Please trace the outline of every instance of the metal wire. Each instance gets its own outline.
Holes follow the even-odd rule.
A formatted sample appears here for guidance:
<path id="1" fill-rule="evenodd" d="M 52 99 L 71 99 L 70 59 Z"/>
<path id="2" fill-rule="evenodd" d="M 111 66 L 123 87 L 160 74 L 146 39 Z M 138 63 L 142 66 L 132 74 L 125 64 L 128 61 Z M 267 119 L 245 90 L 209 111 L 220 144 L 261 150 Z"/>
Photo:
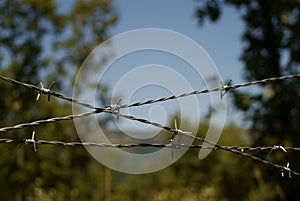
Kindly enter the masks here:
<path id="1" fill-rule="evenodd" d="M 62 117 L 56 117 L 48 119 L 33 121 L 34 122 L 24 123 L 12 126 L 0 128 L 0 132 L 4 132 L 17 129 L 22 129 L 27 127 L 36 126 L 43 124 L 55 122 L 61 121 L 72 120 L 76 118 L 78 118 L 85 117 L 90 115 L 95 114 L 95 111 L 91 111 L 93 112 L 80 113 L 82 114 L 74 115 L 70 115 Z"/>
<path id="2" fill-rule="evenodd" d="M 0 79 L 15 84 L 35 90 L 39 92 L 37 100 L 41 94 L 48 94 L 48 102 L 50 99 L 50 95 L 62 99 L 94 110 L 93 111 L 75 115 L 70 115 L 62 117 L 56 117 L 48 119 L 34 121 L 29 123 L 24 123 L 13 126 L 0 128 L 0 132 L 4 132 L 15 129 L 20 129 L 31 126 L 35 126 L 46 123 L 68 120 L 85 117 L 94 114 L 105 112 L 121 117 L 158 127 L 168 131 L 172 133 L 172 136 L 181 135 L 188 137 L 200 142 L 205 142 L 211 146 L 175 144 L 173 143 L 167 144 L 110 144 L 87 142 L 82 143 L 80 142 L 68 142 L 55 141 L 35 140 L 33 132 L 32 138 L 21 141 L 26 144 L 33 144 L 36 152 L 36 144 L 47 144 L 65 146 L 88 146 L 111 147 L 120 148 L 143 147 L 165 147 L 178 149 L 181 148 L 204 148 L 208 149 L 228 151 L 232 153 L 240 155 L 279 169 L 282 171 L 287 171 L 289 174 L 300 175 L 299 173 L 289 168 L 289 162 L 286 166 L 282 166 L 260 158 L 243 151 L 260 151 L 267 150 L 272 151 L 277 150 L 281 150 L 285 152 L 290 151 L 300 151 L 300 148 L 278 146 L 258 147 L 222 146 L 203 138 L 197 137 L 188 132 L 182 131 L 176 128 L 174 129 L 145 119 L 139 118 L 129 115 L 121 114 L 119 111 L 120 108 L 125 108 L 139 106 L 188 96 L 217 91 L 219 91 L 224 95 L 228 90 L 257 84 L 261 84 L 269 82 L 295 78 L 299 78 L 300 74 L 269 78 L 235 85 L 225 84 L 227 85 L 212 89 L 199 90 L 172 96 L 149 100 L 142 102 L 138 102 L 130 104 L 120 105 L 116 104 L 108 106 L 104 108 L 96 107 L 87 103 L 81 102 L 75 99 L 66 97 L 61 94 L 51 91 L 52 84 L 46 90 L 41 83 L 41 88 L 40 88 L 30 84 L 23 83 L 13 79 L 5 77 L 0 75 Z M 0 139 L 0 143 L 19 143 L 21 142 L 11 139 Z"/>
<path id="3" fill-rule="evenodd" d="M 228 91 L 228 90 L 257 84 L 261 84 L 273 81 L 280 81 L 288 79 L 298 78 L 300 77 L 300 73 L 298 74 L 285 76 L 268 78 L 260 80 L 253 81 L 235 85 L 224 85 L 224 86 L 212 89 L 198 90 L 187 93 L 182 93 L 184 94 L 170 96 L 157 99 L 148 100 L 143 102 L 138 102 L 130 104 L 118 105 L 117 104 L 105 107 L 105 108 L 96 107 L 87 103 L 84 103 L 72 98 L 65 97 L 64 95 L 54 92 L 48 89 L 40 88 L 30 84 L 20 82 L 16 80 L 2 76 L 0 74 L 0 79 L 12 83 L 29 88 L 35 90 L 39 91 L 39 93 L 43 94 L 47 94 L 79 105 L 96 110 L 88 114 L 68 115 L 70 116 L 52 118 L 24 124 L 20 124 L 15 126 L 0 128 L 0 132 L 8 131 L 8 130 L 24 128 L 25 127 L 39 125 L 43 123 L 55 122 L 63 120 L 71 120 L 82 116 L 86 116 L 98 113 L 106 112 L 118 116 L 143 123 L 148 124 L 173 132 L 175 131 L 174 129 L 164 126 L 158 123 L 147 120 L 129 115 L 122 114 L 118 112 L 115 112 L 117 109 L 122 108 L 134 107 L 159 102 L 175 99 L 192 95 L 195 95 L 203 93 L 208 93 L 216 91 Z"/>
<path id="4" fill-rule="evenodd" d="M 3 76 L 0 75 L 0 79 L 1 79 L 7 82 L 19 85 L 30 89 L 35 90 L 39 92 L 39 94 L 47 94 L 58 98 L 61 99 L 71 102 L 75 104 L 81 105 L 90 109 L 97 109 L 94 106 L 86 103 L 81 102 L 75 99 L 67 97 L 63 95 L 42 87 L 41 88 L 33 85 L 31 84 L 24 83 L 7 77 Z"/>
<path id="5" fill-rule="evenodd" d="M 139 106 L 165 101 L 173 99 L 179 99 L 177 98 L 187 97 L 187 96 L 213 92 L 218 91 L 222 92 L 223 91 L 225 92 L 231 89 L 234 89 L 248 86 L 252 85 L 261 84 L 274 81 L 280 81 L 288 79 L 298 78 L 300 77 L 300 73 L 298 74 L 285 76 L 268 78 L 260 80 L 253 81 L 240 84 L 232 85 L 226 85 L 212 89 L 196 90 L 191 92 L 179 94 L 180 95 L 173 95 L 168 97 L 164 97 L 156 99 L 149 100 L 142 102 L 137 102 L 130 104 L 125 104 L 120 106 L 120 108 L 125 108 Z"/>
<path id="6" fill-rule="evenodd" d="M 189 145 L 190 144 L 170 143 L 166 144 L 156 143 L 138 143 L 118 144 L 106 143 L 84 142 L 69 142 L 59 141 L 39 140 L 35 140 L 35 143 L 41 145 L 48 145 L 77 147 L 85 146 L 89 147 L 90 146 L 102 147 L 121 148 L 145 147 L 169 148 L 178 149 L 187 148 L 200 149 L 204 149 L 219 150 L 220 148 L 213 146 L 197 145 L 193 144 Z M 264 151 L 281 151 L 282 149 L 278 147 L 283 147 L 286 151 L 293 151 L 300 152 L 300 147 L 294 147 L 272 146 L 263 147 L 235 146 L 221 146 L 224 148 L 233 150 L 237 150 L 243 152 L 250 151 L 248 152 L 259 151 L 257 152 Z M 0 143 L 9 144 L 19 144 L 23 143 L 28 139 L 16 140 L 14 139 L 0 138 Z"/>
<path id="7" fill-rule="evenodd" d="M 142 102 L 137 102 L 130 104 L 126 104 L 118 106 L 120 108 L 124 108 L 140 106 L 148 104 L 152 104 L 157 102 L 168 101 L 166 100 L 176 99 L 192 95 L 215 92 L 216 91 L 227 91 L 231 89 L 235 89 L 252 85 L 262 84 L 270 82 L 286 80 L 287 79 L 291 79 L 298 78 L 300 77 L 300 73 L 298 74 L 291 75 L 276 77 L 268 78 L 260 80 L 253 81 L 240 84 L 232 85 L 226 85 L 212 89 L 196 90 L 191 92 L 179 94 L 180 95 L 173 95 L 168 97 L 164 97 L 156 99 L 153 99 Z M 106 108 L 102 108 L 96 107 L 87 103 L 84 103 L 78 100 L 71 98 L 66 97 L 63 95 L 50 90 L 46 90 L 42 87 L 40 88 L 36 86 L 29 84 L 20 82 L 16 80 L 0 75 L 0 79 L 12 83 L 32 89 L 37 91 L 43 94 L 47 94 L 73 103 L 76 104 L 92 109 L 98 109 L 98 111 L 108 109 Z"/>
<path id="8" fill-rule="evenodd" d="M 243 156 L 272 167 L 289 172 L 289 174 L 300 176 L 300 173 L 291 169 L 288 167 L 276 164 L 245 152 L 246 151 L 265 151 L 267 150 L 272 151 L 276 150 L 293 151 L 300 151 L 300 148 L 292 147 L 275 146 L 263 147 L 258 147 L 236 146 L 222 146 L 215 143 L 215 146 L 195 145 L 179 144 L 171 143 L 167 144 L 151 143 L 142 143 L 120 144 L 99 143 L 91 142 L 70 142 L 56 141 L 38 140 L 34 140 L 34 136 L 30 139 L 17 140 L 11 139 L 0 139 L 0 143 L 17 144 L 21 145 L 24 144 L 33 144 L 35 152 L 37 144 L 42 145 L 49 145 L 69 147 L 81 147 L 85 146 L 90 147 L 98 147 L 123 148 L 146 147 L 162 148 L 181 149 L 183 148 L 202 149 L 221 150 L 226 151 Z M 196 140 L 202 140 L 202 138 L 197 138 L 196 136 Z"/>

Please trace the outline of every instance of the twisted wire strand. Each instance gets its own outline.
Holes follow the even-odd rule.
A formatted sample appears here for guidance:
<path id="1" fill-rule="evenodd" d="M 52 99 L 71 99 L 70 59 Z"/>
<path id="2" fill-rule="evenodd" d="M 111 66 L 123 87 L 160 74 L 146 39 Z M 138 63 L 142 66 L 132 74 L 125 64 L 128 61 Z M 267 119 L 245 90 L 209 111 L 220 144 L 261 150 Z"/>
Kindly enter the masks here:
<path id="1" fill-rule="evenodd" d="M 261 84 L 274 81 L 280 81 L 288 79 L 298 78 L 300 77 L 300 73 L 298 74 L 285 76 L 268 78 L 260 80 L 253 81 L 240 84 L 232 85 L 226 85 L 212 89 L 196 90 L 191 92 L 183 93 L 178 95 L 174 95 L 167 97 L 158 98 L 158 99 L 147 100 L 143 102 L 137 102 L 130 104 L 125 104 L 120 106 L 120 108 L 126 108 L 140 106 L 148 104 L 151 104 L 159 102 L 168 101 L 166 100 L 176 99 L 189 96 L 192 95 L 196 95 L 205 93 L 209 93 L 213 92 L 220 91 L 220 92 L 225 91 L 225 92 L 231 89 L 234 89 L 248 86 L 252 85 Z"/>
<path id="2" fill-rule="evenodd" d="M 94 146 L 101 147 L 122 148 L 144 147 L 172 148 L 175 149 L 189 148 L 202 149 L 206 149 L 217 150 L 220 148 L 213 146 L 197 145 L 193 144 L 189 145 L 190 144 L 171 143 L 167 144 L 157 143 L 131 143 L 123 144 L 115 143 L 117 144 L 107 143 L 83 142 L 69 142 L 59 141 L 39 140 L 35 140 L 35 143 L 41 145 L 49 145 L 77 147 L 78 146 Z M 241 151 L 243 152 L 248 151 L 270 151 L 279 150 L 279 148 L 274 148 L 274 146 L 260 147 L 261 146 L 256 147 L 242 146 L 221 146 L 224 148 Z M 1 138 L 0 143 L 7 144 L 17 144 L 24 143 L 27 139 L 19 140 L 5 138 Z M 283 147 L 285 150 L 290 151 L 294 151 L 298 152 L 300 151 L 300 147 Z M 32 143 L 34 142 L 30 142 L 28 144 Z"/>
<path id="3" fill-rule="evenodd" d="M 19 85 L 30 89 L 35 90 L 42 94 L 47 94 L 58 98 L 61 99 L 71 102 L 75 104 L 81 105 L 90 109 L 96 109 L 96 107 L 90 104 L 81 102 L 81 101 L 71 98 L 65 96 L 59 93 L 53 92 L 55 91 L 47 90 L 48 89 L 38 87 L 31 84 L 24 83 L 10 78 L 6 77 L 0 75 L 0 79 L 1 79 L 7 82 Z"/>
<path id="4" fill-rule="evenodd" d="M 97 111 L 99 110 L 95 110 L 91 112 L 87 112 L 74 115 L 70 115 L 61 117 L 57 117 L 46 119 L 39 120 L 31 122 L 18 124 L 13 126 L 4 127 L 0 128 L 0 132 L 6 132 L 11 130 L 20 129 L 24 129 L 22 128 L 37 126 L 43 124 L 52 123 L 60 121 L 72 120 L 78 118 L 86 117 L 91 115 L 96 114 L 103 112 L 111 113 L 111 114 L 125 118 L 133 121 L 137 121 L 142 123 L 147 124 L 172 132 L 176 131 L 170 127 L 164 126 L 156 122 L 153 122 L 145 119 L 139 118 L 134 117 L 134 116 L 122 114 L 118 112 L 107 110 L 103 110 Z"/>
<path id="5" fill-rule="evenodd" d="M 12 130 L 18 129 L 22 129 L 27 127 L 36 126 L 43 124 L 55 122 L 61 121 L 72 120 L 78 118 L 86 117 L 88 116 L 97 113 L 94 111 L 90 112 L 88 112 L 75 115 L 70 115 L 62 117 L 57 117 L 41 120 L 39 120 L 27 123 L 24 123 L 12 126 L 6 127 L 4 127 L 0 128 L 0 132 L 6 132 Z"/>
<path id="6" fill-rule="evenodd" d="M 164 97 L 156 99 L 153 99 L 141 102 L 137 102 L 129 104 L 124 104 L 117 107 L 120 108 L 126 108 L 140 106 L 148 104 L 152 104 L 157 102 L 161 102 L 173 99 L 176 99 L 192 95 L 215 92 L 216 91 L 221 91 L 219 92 L 225 91 L 225 92 L 231 89 L 235 89 L 243 87 L 246 87 L 251 85 L 262 84 L 275 81 L 282 81 L 282 80 L 298 78 L 300 77 L 300 73 L 298 74 L 290 75 L 277 77 L 265 78 L 265 79 L 248 82 L 242 83 L 243 84 L 230 85 L 226 85 L 212 89 L 197 90 L 190 92 L 184 93 L 177 95 L 173 95 L 168 97 Z M 50 90 L 46 90 L 30 84 L 20 82 L 16 80 L 6 77 L 0 75 L 0 79 L 1 79 L 5 81 L 32 89 L 41 92 L 41 93 L 50 95 L 71 102 L 75 104 L 81 105 L 90 109 L 97 109 L 98 111 L 103 110 L 107 109 L 105 108 L 96 107 L 90 104 L 82 102 L 78 100 L 72 98 L 66 97 L 64 95 L 54 92 Z"/>
<path id="7" fill-rule="evenodd" d="M 171 143 L 167 144 L 151 143 L 142 143 L 120 144 L 99 143 L 91 142 L 72 142 L 54 141 L 27 139 L 22 140 L 6 139 L 0 139 L 0 143 L 7 143 L 14 144 L 12 143 L 23 144 L 33 144 L 35 149 L 36 144 L 43 145 L 49 145 L 69 147 L 81 147 L 83 146 L 94 147 L 127 148 L 142 147 L 167 148 L 176 149 L 187 148 L 200 149 L 221 150 L 226 151 L 246 157 L 269 166 L 274 167 L 282 171 L 284 170 L 294 175 L 300 176 L 300 173 L 296 171 L 285 166 L 279 165 L 250 154 L 239 150 L 258 151 L 270 150 L 270 151 L 274 150 L 274 146 L 264 147 L 254 147 L 232 146 L 224 146 L 216 144 L 213 146 L 198 145 L 178 144 Z M 293 151 L 300 151 L 300 148 L 294 147 L 282 147 L 286 150 Z M 200 139 L 201 142 L 202 139 L 195 137 L 196 140 Z"/>
<path id="8" fill-rule="evenodd" d="M 101 147 L 122 148 L 144 147 L 148 147 L 165 148 L 163 147 L 170 148 L 174 148 L 178 149 L 185 148 L 193 148 L 200 149 L 198 148 L 211 149 L 215 149 L 214 147 L 210 146 L 197 145 L 179 144 L 170 144 L 150 143 L 140 143 L 120 144 L 101 143 L 89 142 L 72 142 L 56 141 L 40 140 L 36 140 L 34 141 L 30 141 L 26 144 L 35 143 L 41 145 L 48 145 L 65 146 L 76 147 L 85 146 L 92 147 L 90 146 Z M 25 139 L 21 140 L 7 139 L 0 139 L 0 143 L 15 144 L 19 144 L 23 143 L 27 140 Z"/>

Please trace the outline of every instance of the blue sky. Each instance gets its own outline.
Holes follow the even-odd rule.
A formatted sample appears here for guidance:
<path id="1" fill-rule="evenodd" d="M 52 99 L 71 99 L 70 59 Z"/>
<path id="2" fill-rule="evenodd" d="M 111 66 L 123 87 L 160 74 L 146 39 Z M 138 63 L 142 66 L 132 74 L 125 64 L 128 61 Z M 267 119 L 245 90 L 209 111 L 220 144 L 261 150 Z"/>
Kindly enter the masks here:
<path id="1" fill-rule="evenodd" d="M 138 29 L 147 28 L 157 28 L 170 30 L 185 35 L 200 45 L 209 55 L 215 64 L 220 74 L 220 79 L 224 81 L 232 77 L 234 84 L 243 82 L 242 75 L 242 64 L 239 60 L 239 56 L 242 51 L 243 45 L 241 41 L 241 37 L 243 30 L 243 24 L 237 11 L 233 8 L 225 7 L 220 20 L 213 24 L 208 21 L 200 28 L 194 15 L 198 2 L 195 0 L 187 0 L 183 1 L 175 0 L 166 0 L 162 1 L 156 0 L 147 1 L 143 0 L 115 0 L 114 3 L 119 15 L 119 20 L 116 26 L 110 29 L 110 33 L 112 37 L 122 33 Z M 188 70 L 188 64 L 179 60 L 169 55 L 154 53 L 146 52 L 138 52 L 127 55 L 109 64 L 109 68 L 100 80 L 112 90 L 118 85 L 118 94 L 123 98 L 121 104 L 143 101 L 162 97 L 172 95 L 171 91 L 166 88 L 149 85 L 133 92 L 134 85 L 130 85 L 130 80 L 119 84 L 125 74 L 135 68 L 156 64 L 152 69 L 160 65 L 172 68 L 187 79 L 191 87 L 185 90 L 168 75 L 157 75 L 154 80 L 160 78 L 163 82 L 171 83 L 171 87 L 179 88 L 179 93 L 205 89 L 208 87 L 196 78 L 193 72 Z M 135 108 L 128 110 L 122 109 L 121 113 L 129 113 L 134 116 L 149 119 L 153 121 L 168 125 L 170 116 L 181 110 L 179 101 L 169 101 L 163 103 Z M 191 115 L 195 113 L 195 106 L 186 102 L 184 106 L 184 112 L 183 116 L 192 124 L 199 122 L 205 115 L 208 111 L 211 96 L 198 95 L 197 98 L 199 105 L 200 115 Z M 228 104 L 227 109 L 228 114 L 226 119 L 227 123 L 233 121 L 241 125 L 241 114 L 234 111 L 232 105 Z M 150 127 L 137 123 L 122 119 L 119 124 L 122 130 L 132 129 L 134 127 L 144 129 Z M 150 80 L 148 75 L 156 73 L 148 71 L 149 73 L 143 73 L 136 79 L 143 80 Z M 108 54 L 118 52 L 118 45 L 112 44 Z M 95 78 L 98 79 L 99 75 L 95 73 Z M 220 98 L 219 94 L 217 94 L 216 98 Z M 222 85 L 218 82 L 217 87 Z"/>
<path id="2" fill-rule="evenodd" d="M 225 8 L 221 18 L 217 23 L 212 24 L 208 22 L 201 27 L 197 24 L 197 20 L 194 16 L 195 10 L 198 3 L 196 0 L 187 0 L 183 1 L 177 0 L 163 0 L 165 1 L 155 0 L 148 1 L 142 0 L 130 0 L 126 1 L 120 0 L 115 0 L 114 3 L 120 15 L 120 18 L 117 26 L 112 29 L 111 34 L 115 35 L 123 32 L 141 28 L 161 28 L 173 30 L 189 37 L 202 46 L 208 53 L 216 64 L 223 78 L 225 79 L 232 77 L 235 83 L 242 81 L 242 64 L 238 58 L 242 49 L 241 35 L 243 30 L 243 25 L 238 12 L 235 9 L 227 7 Z"/>
<path id="3" fill-rule="evenodd" d="M 195 0 L 187 0 L 183 1 L 177 0 L 166 0 L 162 1 L 158 0 L 147 1 L 143 0 L 130 0 L 126 1 L 120 0 L 115 0 L 114 4 L 119 14 L 119 20 L 116 26 L 111 29 L 111 35 L 114 36 L 129 31 L 144 28 L 159 28 L 171 30 L 185 35 L 198 43 L 210 56 L 216 65 L 220 73 L 221 79 L 226 80 L 231 77 L 234 83 L 239 83 L 243 82 L 242 75 L 242 64 L 239 60 L 243 45 L 242 46 L 241 37 L 243 30 L 243 24 L 237 10 L 233 8 L 225 7 L 220 20 L 216 23 L 211 23 L 207 20 L 204 26 L 199 26 L 194 15 L 196 7 L 199 3 Z M 136 95 L 135 99 L 131 100 L 132 102 L 146 100 L 150 98 L 157 98 L 163 96 L 153 90 L 149 89 L 149 93 L 140 93 L 140 96 Z M 229 103 L 227 122 L 233 121 L 237 121 L 241 118 L 236 112 L 232 112 L 232 107 Z M 140 110 L 132 111 L 134 115 L 146 117 L 149 112 Z M 192 84 L 194 90 L 199 89 L 204 89 L 206 86 L 200 85 Z M 209 104 L 208 98 L 201 96 L 199 100 Z M 155 119 L 155 114 L 151 116 L 155 121 L 160 121 L 159 114 Z M 191 82 L 195 81 L 191 76 Z M 126 93 L 126 87 L 124 87 L 124 93 Z M 151 110 L 149 107 L 144 110 Z M 202 118 L 204 112 L 202 110 Z M 168 107 L 164 105 L 163 107 Z"/>

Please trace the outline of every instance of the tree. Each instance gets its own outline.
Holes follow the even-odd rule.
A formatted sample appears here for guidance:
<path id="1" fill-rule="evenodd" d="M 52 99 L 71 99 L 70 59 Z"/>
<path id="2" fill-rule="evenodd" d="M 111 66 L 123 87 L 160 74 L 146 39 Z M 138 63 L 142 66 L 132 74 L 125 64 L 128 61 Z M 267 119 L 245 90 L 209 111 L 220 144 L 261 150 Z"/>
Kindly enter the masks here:
<path id="1" fill-rule="evenodd" d="M 196 16 L 202 26 L 206 18 L 214 22 L 218 20 L 222 14 L 222 8 L 225 6 L 231 6 L 240 11 L 242 19 L 246 26 L 243 34 L 244 48 L 240 58 L 244 62 L 245 76 L 245 80 L 254 80 L 269 77 L 276 77 L 284 75 L 297 73 L 300 61 L 298 54 L 300 49 L 300 1 L 296 0 L 280 0 L 275 2 L 270 0 L 255 0 L 251 1 L 233 0 L 214 0 L 210 1 L 199 1 L 199 5 L 196 11 Z M 242 92 L 232 91 L 233 99 L 235 107 L 245 112 L 247 119 L 251 120 L 252 124 L 251 129 L 251 136 L 253 140 L 253 144 L 259 145 L 274 144 L 282 144 L 292 146 L 300 146 L 300 140 L 299 134 L 300 128 L 300 106 L 298 102 L 300 91 L 300 80 L 298 79 L 275 82 L 260 87 L 261 93 L 252 94 L 248 92 Z M 277 194 L 276 198 L 283 200 L 298 200 L 298 190 L 300 179 L 295 177 L 290 181 L 284 181 L 277 172 L 267 169 L 263 173 L 263 178 L 265 182 L 273 185 L 273 189 Z M 283 165 L 289 161 L 292 161 L 294 169 L 300 169 L 300 163 L 295 153 L 274 155 L 272 160 Z"/>
<path id="2" fill-rule="evenodd" d="M 72 82 L 76 72 L 85 58 L 94 47 L 104 41 L 109 36 L 109 28 L 117 22 L 117 14 L 112 5 L 111 1 L 88 0 L 68 1 L 68 3 L 55 1 L 20 0 L 0 0 L 0 7 L 1 11 L 0 18 L 0 74 L 23 82 L 39 84 L 41 80 L 45 86 L 53 80 L 57 81 L 54 89 L 65 92 L 72 92 Z M 38 195 L 42 195 L 43 199 L 54 197 L 58 200 L 85 200 L 93 197 L 89 188 L 77 181 L 90 178 L 90 187 L 94 188 L 98 181 L 94 178 L 96 173 L 91 173 L 81 170 L 91 168 L 88 155 L 81 149 L 69 151 L 55 149 L 49 147 L 39 148 L 37 154 L 28 146 L 16 150 L 15 146 L 1 146 L 1 159 L 0 166 L 2 171 L 0 177 L 2 181 L 0 185 L 1 198 L 5 200 L 32 200 L 39 199 Z M 56 116 L 71 114 L 71 107 L 52 98 L 50 103 L 43 97 L 35 103 L 36 94 L 26 89 L 1 82 L 0 115 L 0 127 Z M 36 137 L 50 140 L 57 139 L 70 141 L 77 139 L 75 130 L 71 123 L 64 122 L 64 124 L 46 125 L 42 127 L 36 127 Z M 20 139 L 30 138 L 33 128 L 7 132 L 1 135 L 10 138 Z"/>

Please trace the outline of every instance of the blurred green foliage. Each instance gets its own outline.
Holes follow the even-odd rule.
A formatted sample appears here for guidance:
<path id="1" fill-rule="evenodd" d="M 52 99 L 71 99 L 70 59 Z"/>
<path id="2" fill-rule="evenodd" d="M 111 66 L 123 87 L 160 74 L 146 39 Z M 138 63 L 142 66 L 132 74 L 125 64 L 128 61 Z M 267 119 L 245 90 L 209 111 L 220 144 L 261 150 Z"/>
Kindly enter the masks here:
<path id="1" fill-rule="evenodd" d="M 112 200 L 154 200 L 158 201 L 175 200 L 185 201 L 194 200 L 255 200 L 254 197 L 257 193 L 263 194 L 263 190 L 269 186 L 263 184 L 264 180 L 260 185 L 254 171 L 257 171 L 259 175 L 261 169 L 256 164 L 246 158 L 241 157 L 234 154 L 222 151 L 214 151 L 203 160 L 198 160 L 199 149 L 189 149 L 186 154 L 172 165 L 163 170 L 145 175 L 126 175 L 125 179 L 119 181 L 112 186 L 113 188 Z M 247 145 L 249 142 L 243 130 L 233 125 L 231 125 L 223 130 L 219 143 L 229 145 Z M 207 124 L 201 124 L 198 135 L 204 137 L 208 128 Z M 114 172 L 114 177 L 117 178 L 122 174 Z"/>
<path id="2" fill-rule="evenodd" d="M 198 6 L 196 12 L 196 17 L 202 26 L 207 19 L 213 22 L 219 20 L 222 15 L 223 9 L 226 6 L 235 7 L 240 14 L 245 27 L 242 37 L 243 47 L 240 58 L 244 65 L 244 78 L 249 81 L 261 79 L 269 77 L 276 77 L 284 75 L 299 73 L 300 31 L 300 0 L 279 0 L 275 2 L 270 0 L 210 0 L 212 1 L 199 0 Z M 253 145 L 270 145 L 279 144 L 298 147 L 300 146 L 300 104 L 299 106 L 300 82 L 299 78 L 283 81 L 270 83 L 260 87 L 258 91 L 252 94 L 250 90 L 241 92 L 237 90 L 230 91 L 236 108 L 244 112 L 246 119 L 251 122 L 250 134 Z M 280 175 L 269 169 L 265 169 L 262 174 L 262 178 L 267 181 L 267 185 L 271 186 L 270 190 L 277 193 L 272 197 L 271 195 L 259 197 L 260 194 L 252 195 L 260 200 L 268 197 L 272 200 L 299 200 L 298 190 L 300 185 L 300 178 L 294 178 L 290 181 L 286 181 L 280 177 Z M 267 157 L 274 162 L 282 164 L 292 161 L 294 169 L 300 169 L 300 162 L 296 153 L 289 153 L 284 155 L 277 154 L 270 156 L 262 155 L 262 157 Z"/>
<path id="3" fill-rule="evenodd" d="M 38 146 L 38 151 L 34 152 L 32 146 L 20 146 L 1 144 L 0 177 L 0 200 L 34 201 L 67 200 L 180 200 L 184 201 L 197 200 L 297 200 L 296 189 L 299 185 L 297 178 L 287 181 L 281 178 L 278 171 L 252 162 L 248 159 L 222 151 L 214 151 L 202 161 L 197 158 L 199 150 L 189 149 L 182 158 L 166 169 L 145 175 L 128 175 L 110 170 L 95 161 L 83 148 L 57 147 L 48 145 Z M 54 90 L 70 94 L 75 73 L 91 50 L 109 36 L 109 29 L 117 22 L 118 16 L 111 1 L 105 0 L 80 0 L 61 3 L 57 1 L 17 0 L 0 0 L 1 11 L 0 18 L 0 73 L 11 78 L 38 85 L 41 80 L 45 86 L 55 80 Z M 244 38 L 247 43 L 242 58 L 245 64 L 247 79 L 257 79 L 267 76 L 275 76 L 294 72 L 298 64 L 297 55 L 298 50 L 297 35 L 298 15 L 291 14 L 294 8 L 299 8 L 298 1 L 278 1 L 281 5 L 276 7 L 269 1 L 222 1 L 213 0 L 209 1 L 201 1 L 197 14 L 200 24 L 208 17 L 215 22 L 222 14 L 222 3 L 244 9 L 244 19 L 247 25 Z M 253 136 L 234 125 L 229 125 L 224 129 L 219 143 L 226 145 L 274 144 L 279 143 L 287 145 L 299 146 L 299 136 L 295 134 L 299 126 L 298 107 L 295 103 L 298 92 L 297 81 L 288 81 L 281 83 L 274 83 L 267 89 L 276 91 L 265 97 L 261 95 L 253 96 L 246 93 L 236 93 L 234 101 L 239 108 L 247 112 L 249 118 L 253 120 Z M 35 99 L 37 94 L 32 91 L 6 83 L 1 83 L 0 114 L 0 127 L 58 116 L 70 115 L 72 111 L 70 105 L 52 98 L 50 104 L 43 95 L 37 103 Z M 72 121 L 52 124 L 1 133 L 2 137 L 21 139 L 30 138 L 34 128 L 37 139 L 72 141 L 79 141 Z M 279 59 L 282 48 L 290 51 L 289 65 L 283 67 Z M 285 163 L 283 154 L 266 153 L 261 157 L 271 157 L 274 162 Z M 200 125 L 198 136 L 205 136 L 208 127 L 205 123 Z M 291 154 L 285 159 L 296 161 L 297 156 Z M 107 97 L 102 95 L 103 104 Z M 293 33 L 287 36 L 286 32 Z M 256 67 L 263 66 L 262 70 Z M 107 91 L 104 85 L 103 91 Z"/>
<path id="4" fill-rule="evenodd" d="M 54 90 L 71 94 L 75 74 L 86 57 L 94 47 L 104 41 L 109 35 L 109 29 L 117 22 L 118 16 L 111 2 L 106 0 L 66 1 L 8 0 L 0 0 L 0 13 L 0 74 L 20 81 L 37 85 L 42 81 L 45 87 L 55 79 Z M 103 168 L 93 161 L 83 148 L 69 149 L 57 149 L 50 146 L 38 147 L 38 152 L 34 152 L 32 146 L 21 146 L 17 148 L 11 145 L 5 146 L 0 145 L 1 156 L 0 165 L 1 169 L 0 176 L 0 200 L 28 200 L 99 200 L 104 197 L 104 192 L 95 193 L 90 189 L 101 188 Z M 30 90 L 7 83 L 1 83 L 0 88 L 1 93 L 0 104 L 0 127 L 58 116 L 68 115 L 72 113 L 71 104 L 59 102 L 53 97 L 50 102 L 42 95 L 39 101 L 35 101 L 37 93 Z M 77 141 L 78 139 L 73 122 L 65 122 L 1 133 L 1 137 L 20 139 L 30 138 L 33 129 L 36 130 L 36 139 Z"/>

